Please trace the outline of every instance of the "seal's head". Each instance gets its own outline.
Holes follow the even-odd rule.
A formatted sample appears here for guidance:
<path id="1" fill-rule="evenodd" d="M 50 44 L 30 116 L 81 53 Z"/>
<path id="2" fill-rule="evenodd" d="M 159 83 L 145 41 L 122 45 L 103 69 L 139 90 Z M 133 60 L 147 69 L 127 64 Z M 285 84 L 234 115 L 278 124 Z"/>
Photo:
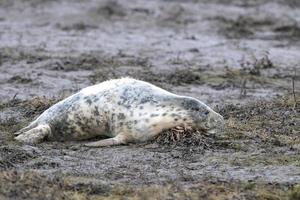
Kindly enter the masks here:
<path id="1" fill-rule="evenodd" d="M 211 109 L 210 107 L 206 105 L 202 102 L 194 98 L 188 97 L 186 97 L 182 103 L 182 105 L 188 112 L 193 122 L 193 126 L 198 129 L 206 131 L 209 133 L 212 133 L 221 132 L 224 128 L 225 123 L 223 117 L 219 114 Z"/>

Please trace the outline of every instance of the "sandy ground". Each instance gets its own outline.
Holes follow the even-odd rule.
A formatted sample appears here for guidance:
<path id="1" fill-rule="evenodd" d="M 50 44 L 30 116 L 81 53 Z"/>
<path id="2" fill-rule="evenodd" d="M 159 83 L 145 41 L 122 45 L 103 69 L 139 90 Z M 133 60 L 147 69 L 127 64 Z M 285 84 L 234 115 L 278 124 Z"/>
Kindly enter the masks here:
<path id="1" fill-rule="evenodd" d="M 1 0 L 0 6 L 0 196 L 4 199 L 75 199 L 120 198 L 125 197 L 139 199 L 227 199 L 300 199 L 299 73 L 300 57 L 300 3 L 295 0 L 229 0 L 223 1 L 171 0 L 95 1 L 31 0 L 21 1 Z M 176 142 L 167 137 L 143 144 L 96 149 L 83 148 L 80 143 L 45 143 L 35 146 L 21 145 L 13 142 L 13 133 L 25 125 L 54 103 L 88 85 L 123 76 L 129 76 L 150 82 L 178 94 L 196 97 L 217 110 L 226 118 L 227 126 L 223 135 L 193 135 Z M 48 188 L 49 193 L 44 193 L 42 188 Z"/>

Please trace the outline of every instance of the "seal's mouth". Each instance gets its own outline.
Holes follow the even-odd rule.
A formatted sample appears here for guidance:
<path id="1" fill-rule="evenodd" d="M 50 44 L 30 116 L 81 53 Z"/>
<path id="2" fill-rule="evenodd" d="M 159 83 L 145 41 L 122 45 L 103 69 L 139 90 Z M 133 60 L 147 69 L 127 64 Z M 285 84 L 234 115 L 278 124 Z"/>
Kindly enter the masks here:
<path id="1" fill-rule="evenodd" d="M 225 124 L 224 121 L 219 121 L 219 122 L 212 125 L 210 124 L 206 126 L 206 132 L 213 134 L 218 133 L 219 133 L 223 132 L 225 128 Z"/>
<path id="2" fill-rule="evenodd" d="M 208 126 L 208 124 L 202 124 L 202 125 L 197 127 L 197 131 L 198 130 L 201 132 L 205 133 L 212 134 L 216 132 L 217 132 L 217 130 Z"/>
<path id="3" fill-rule="evenodd" d="M 215 112 L 210 112 L 207 122 L 204 125 L 205 128 L 207 133 L 212 134 L 222 133 L 224 131 L 225 123 L 224 118 L 219 114 Z"/>
<path id="4" fill-rule="evenodd" d="M 210 134 L 219 134 L 223 133 L 224 130 L 223 127 L 217 127 L 213 128 L 205 126 L 206 127 L 198 127 L 198 130 L 202 132 L 204 132 Z"/>

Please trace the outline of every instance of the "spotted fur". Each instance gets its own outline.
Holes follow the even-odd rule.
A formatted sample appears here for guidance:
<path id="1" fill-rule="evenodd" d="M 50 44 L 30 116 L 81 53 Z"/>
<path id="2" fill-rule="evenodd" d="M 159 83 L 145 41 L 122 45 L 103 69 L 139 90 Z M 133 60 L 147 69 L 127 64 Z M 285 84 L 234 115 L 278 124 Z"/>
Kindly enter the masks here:
<path id="1" fill-rule="evenodd" d="M 200 101 L 194 98 L 176 95 L 153 85 L 149 83 L 129 78 L 122 78 L 108 81 L 82 89 L 81 91 L 59 102 L 51 107 L 43 113 L 27 127 L 20 130 L 17 134 L 16 140 L 26 143 L 37 143 L 42 141 L 46 138 L 51 141 L 82 140 L 92 138 L 98 136 L 105 136 L 110 138 L 87 144 L 87 146 L 107 146 L 132 142 L 146 141 L 151 139 L 164 130 L 170 128 L 177 126 L 189 126 L 210 131 L 218 129 L 224 125 L 223 117 L 217 113 Z"/>

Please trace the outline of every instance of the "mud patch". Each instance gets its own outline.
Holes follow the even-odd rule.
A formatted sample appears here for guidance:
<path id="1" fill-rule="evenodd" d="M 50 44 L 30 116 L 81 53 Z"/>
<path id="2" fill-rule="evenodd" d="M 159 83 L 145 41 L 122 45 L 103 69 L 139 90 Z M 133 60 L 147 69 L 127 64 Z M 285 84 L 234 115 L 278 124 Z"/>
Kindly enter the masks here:
<path id="1" fill-rule="evenodd" d="M 219 33 L 230 39 L 257 39 L 261 38 L 271 40 L 296 40 L 299 36 L 299 27 L 298 22 L 287 17 L 283 17 L 279 18 L 274 14 L 264 15 L 258 12 L 251 13 L 251 12 L 245 15 L 240 15 L 233 18 L 226 16 L 219 16 L 212 18 L 208 18 L 211 20 L 217 22 L 219 29 Z"/>
<path id="2" fill-rule="evenodd" d="M 17 199 L 122 199 L 125 195 L 127 199 L 213 199 L 219 198 L 242 199 L 287 199 L 296 200 L 299 196 L 298 185 L 292 186 L 281 186 L 274 184 L 267 184 L 269 185 L 240 182 L 228 182 L 215 179 L 208 179 L 201 180 L 201 182 L 190 187 L 186 187 L 176 184 L 169 184 L 161 186 L 157 185 L 140 186 L 132 188 L 131 186 L 119 185 L 112 187 L 108 187 L 98 182 L 89 182 L 83 181 L 79 182 L 75 179 L 56 177 L 46 177 L 32 171 L 24 172 L 12 171 L 0 172 L 0 194 L 2 198 Z"/>
<path id="3" fill-rule="evenodd" d="M 230 19 L 222 17 L 217 17 L 213 19 L 220 23 L 220 28 L 221 26 L 220 33 L 222 34 L 229 38 L 253 38 L 253 35 L 254 37 L 256 31 L 262 31 L 261 27 L 267 26 L 271 26 L 275 23 L 272 20 L 268 19 L 254 19 L 250 17 L 242 16 L 240 16 L 236 19 Z"/>
<path id="4" fill-rule="evenodd" d="M 57 28 L 62 30 L 65 31 L 69 31 L 73 30 L 78 31 L 86 31 L 92 29 L 97 29 L 97 26 L 89 24 L 82 22 L 77 22 L 79 23 L 75 23 L 70 25 L 64 25 L 59 23 L 57 24 L 56 25 Z"/>
<path id="5" fill-rule="evenodd" d="M 280 26 L 275 28 L 274 29 L 274 30 L 277 34 L 278 32 L 277 38 L 280 39 L 289 38 L 291 40 L 296 40 L 300 38 L 300 29 L 299 25 L 295 24 L 293 25 Z"/>
<path id="6" fill-rule="evenodd" d="M 99 70 L 93 75 L 91 77 L 92 82 L 97 83 L 101 82 L 105 80 L 118 78 L 125 77 L 130 77 L 149 82 L 160 86 L 164 86 L 164 84 L 174 85 L 197 84 L 203 84 L 205 80 L 201 80 L 200 71 L 194 70 L 190 68 L 182 69 L 176 69 L 173 71 L 165 71 L 155 72 L 151 68 L 131 67 L 118 67 L 113 70 L 109 69 L 105 69 Z"/>
<path id="7" fill-rule="evenodd" d="M 34 152 L 24 151 L 25 150 L 21 148 L 17 148 L 9 146 L 2 146 L 0 149 L 0 166 L 1 170 L 7 170 L 13 168 L 17 168 L 18 165 L 30 160 L 34 158 L 38 155 Z"/>
<path id="8" fill-rule="evenodd" d="M 32 79 L 28 78 L 26 78 L 19 76 L 14 76 L 7 81 L 10 83 L 19 83 L 24 84 L 32 82 Z"/>
<path id="9" fill-rule="evenodd" d="M 15 171 L 7 171 L 0 174 L 1 185 L 0 186 L 0 191 L 2 198 L 17 199 L 69 199 L 78 198 L 79 194 L 77 195 L 75 188 L 73 191 L 74 194 L 72 196 L 72 190 L 69 192 L 65 192 L 63 188 L 64 182 L 58 178 L 55 177 L 51 178 L 40 175 L 34 172 L 28 172 L 22 173 Z"/>
<path id="10" fill-rule="evenodd" d="M 96 10 L 96 12 L 97 14 L 109 19 L 113 17 L 124 17 L 126 14 L 126 8 L 121 5 L 118 1 L 104 1 Z"/>
<path id="11" fill-rule="evenodd" d="M 254 138 L 261 139 L 263 144 L 270 144 L 270 147 L 275 146 L 291 146 L 300 142 L 298 137 L 296 135 L 297 130 L 296 130 L 299 125 L 299 117 L 296 110 L 295 105 L 299 105 L 299 97 L 295 102 L 293 98 L 282 98 L 272 102 L 258 102 L 248 105 L 241 107 L 233 107 L 229 105 L 220 109 L 219 111 L 227 120 L 229 129 L 233 128 L 235 131 L 230 130 L 228 133 L 233 132 L 236 134 L 239 132 L 243 134 L 249 130 Z"/>

